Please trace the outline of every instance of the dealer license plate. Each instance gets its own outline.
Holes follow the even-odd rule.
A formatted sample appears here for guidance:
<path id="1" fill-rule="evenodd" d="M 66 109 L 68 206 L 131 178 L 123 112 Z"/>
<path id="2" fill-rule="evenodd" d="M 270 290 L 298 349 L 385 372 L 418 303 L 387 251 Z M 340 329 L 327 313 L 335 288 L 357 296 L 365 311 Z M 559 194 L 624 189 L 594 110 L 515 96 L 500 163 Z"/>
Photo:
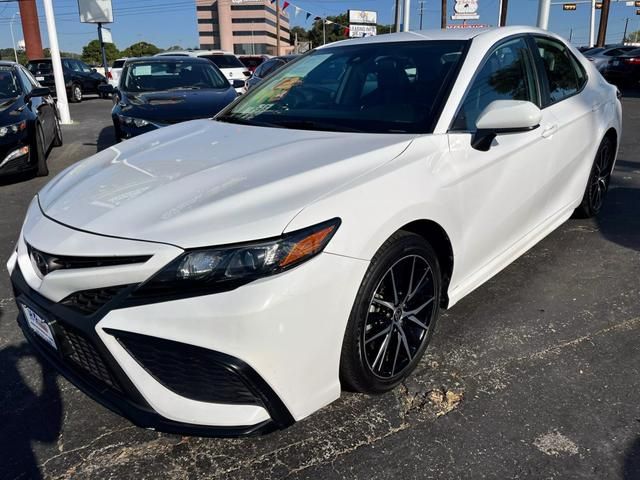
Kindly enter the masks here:
<path id="1" fill-rule="evenodd" d="M 22 308 L 29 326 L 31 330 L 54 348 L 58 349 L 51 329 L 48 322 L 26 305 L 22 304 Z"/>

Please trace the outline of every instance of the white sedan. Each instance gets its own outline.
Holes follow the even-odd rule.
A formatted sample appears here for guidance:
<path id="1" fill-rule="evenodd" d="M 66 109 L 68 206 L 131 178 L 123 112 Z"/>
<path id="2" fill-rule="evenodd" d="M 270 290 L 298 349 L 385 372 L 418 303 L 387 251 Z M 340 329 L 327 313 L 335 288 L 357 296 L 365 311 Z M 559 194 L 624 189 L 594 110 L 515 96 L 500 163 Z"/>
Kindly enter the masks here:
<path id="1" fill-rule="evenodd" d="M 30 207 L 15 251 L 8 264 L 21 313 L 19 323 L 30 342 L 64 374 L 93 397 L 142 426 L 168 431 L 239 435 L 292 424 L 338 398 L 342 388 L 365 392 L 383 392 L 393 388 L 415 368 L 428 345 L 441 309 L 449 308 L 512 262 L 573 215 L 592 216 L 601 211 L 621 136 L 621 106 L 616 88 L 606 82 L 589 61 L 558 36 L 525 26 L 481 31 L 429 31 L 394 34 L 335 43 L 319 48 L 289 64 L 211 120 L 196 120 L 154 131 L 110 148 L 66 169 L 38 193 Z"/>

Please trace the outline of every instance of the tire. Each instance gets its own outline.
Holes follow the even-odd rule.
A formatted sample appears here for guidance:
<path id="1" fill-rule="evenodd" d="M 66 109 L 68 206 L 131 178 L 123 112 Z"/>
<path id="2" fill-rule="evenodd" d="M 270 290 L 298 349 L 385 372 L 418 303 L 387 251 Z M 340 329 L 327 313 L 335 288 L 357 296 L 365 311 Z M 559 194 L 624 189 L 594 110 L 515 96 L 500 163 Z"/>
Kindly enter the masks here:
<path id="1" fill-rule="evenodd" d="M 602 141 L 599 147 L 590 173 L 581 204 L 574 212 L 574 217 L 579 218 L 590 218 L 595 216 L 601 211 L 607 191 L 609 187 L 616 146 L 610 137 L 606 136 Z"/>
<path id="2" fill-rule="evenodd" d="M 56 118 L 56 123 L 54 139 L 53 138 L 52 145 L 54 147 L 59 147 L 63 145 L 63 138 L 62 131 L 60 123 L 60 119 Z"/>
<path id="3" fill-rule="evenodd" d="M 82 101 L 83 97 L 83 93 L 81 85 L 77 83 L 73 83 L 71 88 L 70 97 L 69 101 L 72 103 L 79 103 Z"/>
<path id="4" fill-rule="evenodd" d="M 117 122 L 115 120 L 114 123 L 114 130 L 115 138 L 118 143 L 122 141 L 123 139 L 123 135 L 119 126 Z"/>
<path id="5" fill-rule="evenodd" d="M 441 289 L 441 276 L 437 256 L 431 246 L 421 236 L 400 230 L 386 241 L 373 258 L 360 287 L 349 318 L 343 342 L 340 364 L 340 376 L 343 387 L 349 390 L 366 393 L 382 393 L 395 387 L 415 369 L 430 341 L 438 318 Z"/>
<path id="6" fill-rule="evenodd" d="M 47 176 L 49 172 L 46 160 L 46 153 L 44 147 L 44 143 L 42 130 L 40 125 L 36 125 L 36 129 L 35 136 L 33 144 L 31 148 L 32 161 L 36 167 L 36 176 L 40 177 Z"/>

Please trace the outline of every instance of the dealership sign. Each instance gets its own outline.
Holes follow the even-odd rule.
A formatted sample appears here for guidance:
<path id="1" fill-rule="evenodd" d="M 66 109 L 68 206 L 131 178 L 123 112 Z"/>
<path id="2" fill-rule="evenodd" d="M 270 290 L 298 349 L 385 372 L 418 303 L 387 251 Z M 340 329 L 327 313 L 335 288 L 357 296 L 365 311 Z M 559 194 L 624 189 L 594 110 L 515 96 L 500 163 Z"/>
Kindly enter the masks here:
<path id="1" fill-rule="evenodd" d="M 85 23 L 113 23 L 113 10 L 111 0 L 78 0 L 78 5 L 80 18 L 80 22 Z"/>
<path id="2" fill-rule="evenodd" d="M 476 20 L 480 18 L 478 11 L 478 0 L 456 0 L 454 8 L 454 15 L 450 18 L 453 20 Z"/>
<path id="3" fill-rule="evenodd" d="M 377 12 L 373 11 L 353 10 L 348 11 L 349 24 L 364 24 L 373 25 L 377 24 Z"/>
<path id="4" fill-rule="evenodd" d="M 351 24 L 349 27 L 349 37 L 357 37 L 355 38 L 374 36 L 377 34 L 377 29 L 375 25 L 359 25 Z"/>

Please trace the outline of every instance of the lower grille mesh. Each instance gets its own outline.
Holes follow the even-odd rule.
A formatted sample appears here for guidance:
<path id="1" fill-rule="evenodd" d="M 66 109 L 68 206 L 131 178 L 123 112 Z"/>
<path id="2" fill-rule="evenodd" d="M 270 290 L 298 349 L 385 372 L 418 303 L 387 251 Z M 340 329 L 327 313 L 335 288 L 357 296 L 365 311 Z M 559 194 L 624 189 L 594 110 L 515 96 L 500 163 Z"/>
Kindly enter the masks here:
<path id="1" fill-rule="evenodd" d="M 96 379 L 116 390 L 121 390 L 106 366 L 100 355 L 90 341 L 85 338 L 83 334 L 69 326 L 58 323 L 57 328 L 66 347 L 65 358 L 86 372 L 90 374 Z"/>
<path id="2" fill-rule="evenodd" d="M 62 304 L 82 314 L 89 315 L 94 313 L 129 286 L 124 285 L 122 286 L 108 287 L 77 292 L 70 295 L 61 301 Z"/>

